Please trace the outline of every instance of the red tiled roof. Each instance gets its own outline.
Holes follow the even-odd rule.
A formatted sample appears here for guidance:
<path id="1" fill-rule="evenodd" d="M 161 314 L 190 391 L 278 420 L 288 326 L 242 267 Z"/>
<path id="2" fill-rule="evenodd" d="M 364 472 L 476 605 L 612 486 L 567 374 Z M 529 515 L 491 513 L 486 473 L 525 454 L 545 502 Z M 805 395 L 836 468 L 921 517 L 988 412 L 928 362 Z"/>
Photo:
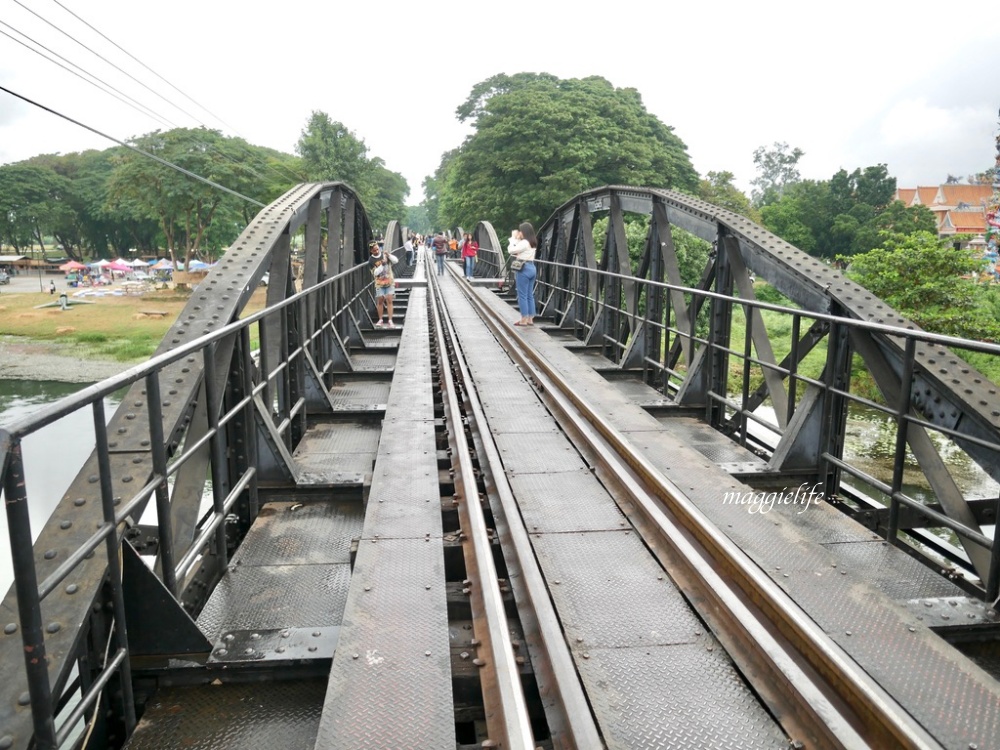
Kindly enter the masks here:
<path id="1" fill-rule="evenodd" d="M 895 199 L 903 202 L 907 207 L 911 206 L 914 197 L 917 191 L 913 188 L 900 188 L 902 189 L 897 189 Z"/>
<path id="2" fill-rule="evenodd" d="M 956 233 L 984 233 L 987 227 L 985 215 L 981 210 L 961 211 L 953 210 L 949 212 Z"/>
<path id="3" fill-rule="evenodd" d="M 916 189 L 917 195 L 915 200 L 918 203 L 929 207 L 933 204 L 937 195 L 938 189 L 937 187 L 922 187 L 918 186 Z"/>
<path id="4" fill-rule="evenodd" d="M 941 192 L 944 198 L 944 204 L 951 206 L 956 206 L 962 203 L 972 206 L 979 207 L 983 205 L 991 198 L 993 191 L 992 187 L 988 185 L 971 185 L 951 184 L 941 186 Z"/>

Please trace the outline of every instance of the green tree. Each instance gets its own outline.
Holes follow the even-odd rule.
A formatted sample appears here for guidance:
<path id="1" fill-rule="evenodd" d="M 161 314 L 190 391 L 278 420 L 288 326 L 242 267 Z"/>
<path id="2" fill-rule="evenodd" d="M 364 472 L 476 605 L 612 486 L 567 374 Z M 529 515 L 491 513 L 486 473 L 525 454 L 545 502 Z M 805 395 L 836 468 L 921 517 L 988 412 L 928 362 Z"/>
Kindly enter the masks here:
<path id="1" fill-rule="evenodd" d="M 706 176 L 699 181 L 698 190 L 698 197 L 712 204 L 732 211 L 748 218 L 756 223 L 760 223 L 761 219 L 759 211 L 752 204 L 748 197 L 733 184 L 734 177 L 733 173 L 726 171 L 719 172 L 709 171 Z"/>
<path id="2" fill-rule="evenodd" d="M 69 189 L 69 181 L 49 168 L 25 163 L 0 166 L 0 243 L 9 245 L 19 252 L 30 251 L 37 241 L 40 254 L 44 249 L 43 237 L 52 233 L 51 229 L 65 219 L 64 213 L 68 210 L 62 199 Z"/>
<path id="3" fill-rule="evenodd" d="M 432 231 L 432 227 L 428 219 L 426 206 L 422 205 L 407 206 L 406 209 L 405 223 L 408 229 L 412 232 L 425 235 Z"/>
<path id="4" fill-rule="evenodd" d="M 177 261 L 178 251 L 182 250 L 185 269 L 199 252 L 206 233 L 217 214 L 239 215 L 238 198 L 133 151 L 122 152 L 109 182 L 108 196 L 111 207 L 137 217 L 154 219 L 158 221 L 172 260 Z M 190 172 L 227 187 L 245 185 L 252 171 L 241 148 L 215 130 L 179 128 L 161 133 L 157 131 L 136 139 L 135 144 L 141 150 L 155 155 Z"/>
<path id="5" fill-rule="evenodd" d="M 774 142 L 771 149 L 761 145 L 754 151 L 753 156 L 758 175 L 751 182 L 753 189 L 751 195 L 755 206 L 760 207 L 777 201 L 782 195 L 786 187 L 801 180 L 797 162 L 805 153 L 799 148 L 790 149 L 787 143 Z"/>
<path id="6" fill-rule="evenodd" d="M 460 122 L 471 121 L 475 128 L 441 174 L 439 224 L 471 226 L 480 219 L 490 219 L 501 233 L 525 219 L 538 225 L 552 209 L 582 191 L 607 184 L 629 184 L 669 188 L 695 192 L 698 180 L 684 145 L 671 129 L 646 110 L 636 89 L 616 89 L 602 77 L 562 80 L 548 74 L 521 73 L 513 76 L 499 75 L 476 85 L 457 113 Z"/>
<path id="7" fill-rule="evenodd" d="M 393 219 L 402 220 L 405 212 L 405 199 L 410 190 L 402 175 L 388 170 L 381 158 L 368 156 L 368 146 L 342 123 L 333 121 L 325 112 L 314 111 L 300 137 L 296 149 L 302 160 L 302 168 L 309 179 L 316 181 L 342 181 L 351 186 L 358 194 L 367 211 L 372 227 L 383 228 Z"/>
<path id="8" fill-rule="evenodd" d="M 977 339 L 995 340 L 1000 332 L 1000 326 L 993 317 L 984 313 L 975 284 L 970 277 L 977 274 L 983 263 L 968 250 L 957 250 L 931 232 L 920 231 L 905 235 L 884 235 L 882 246 L 866 253 L 839 259 L 850 262 L 847 275 L 929 331 Z"/>

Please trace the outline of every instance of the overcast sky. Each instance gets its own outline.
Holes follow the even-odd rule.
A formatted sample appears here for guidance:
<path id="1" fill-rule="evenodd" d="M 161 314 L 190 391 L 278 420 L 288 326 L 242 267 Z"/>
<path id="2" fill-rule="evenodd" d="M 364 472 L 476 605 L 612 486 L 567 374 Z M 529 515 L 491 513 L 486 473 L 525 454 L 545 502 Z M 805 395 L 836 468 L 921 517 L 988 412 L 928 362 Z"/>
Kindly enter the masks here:
<path id="1" fill-rule="evenodd" d="M 649 112 L 676 130 L 699 173 L 730 170 L 744 191 L 754 177 L 753 150 L 781 141 L 805 151 L 799 167 L 804 178 L 828 179 L 835 171 L 884 163 L 901 186 L 940 184 L 949 173 L 961 177 L 993 167 L 1000 105 L 1000 37 L 986 4 L 960 14 L 927 0 L 843 0 L 838 3 L 639 0 L 621 3 L 507 0 L 504 4 L 467 2 L 248 3 L 196 0 L 149 3 L 133 0 L 0 0 L 0 85 L 120 139 L 171 127 L 205 125 L 291 154 L 312 110 L 320 110 L 348 127 L 411 186 L 410 204 L 422 199 L 421 182 L 469 132 L 454 116 L 474 85 L 498 73 L 545 72 L 565 79 L 602 75 L 616 87 L 637 88 Z M 43 153 L 63 153 L 111 146 L 110 142 L 0 91 L 0 164 Z M 18 31 L 143 103 L 163 120 L 136 111 L 25 48 L 4 33 L 28 43 Z M 151 92 L 73 41 L 70 36 L 144 83 Z M 70 11 L 139 60 L 139 64 L 71 15 Z"/>

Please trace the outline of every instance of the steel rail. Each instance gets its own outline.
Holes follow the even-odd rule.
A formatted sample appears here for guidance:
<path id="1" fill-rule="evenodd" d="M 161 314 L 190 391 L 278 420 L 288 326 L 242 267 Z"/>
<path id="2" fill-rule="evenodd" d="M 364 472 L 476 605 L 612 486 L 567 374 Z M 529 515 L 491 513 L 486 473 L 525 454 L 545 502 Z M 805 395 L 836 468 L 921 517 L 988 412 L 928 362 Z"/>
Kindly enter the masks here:
<path id="1" fill-rule="evenodd" d="M 560 373 L 521 339 L 509 324 L 478 298 L 472 301 L 507 351 L 536 383 L 550 405 L 563 416 L 564 428 L 582 439 L 589 458 L 603 465 L 632 501 L 632 508 L 621 507 L 629 518 L 639 517 L 638 530 L 674 580 L 712 628 L 732 658 L 792 736 L 825 747 L 864 747 L 937 748 L 941 745 L 896 702 L 727 536 L 717 529 L 674 483 L 630 446 L 622 434 L 575 393 Z"/>
<path id="2" fill-rule="evenodd" d="M 463 544 L 467 575 L 474 584 L 469 592 L 473 610 L 473 626 L 480 651 L 490 655 L 480 670 L 489 741 L 495 746 L 517 750 L 533 750 L 536 746 L 511 639 L 502 594 L 494 561 L 492 545 L 481 504 L 469 445 L 465 435 L 463 415 L 456 382 L 449 366 L 457 356 L 457 336 L 445 314 L 436 279 L 428 286 L 428 305 L 431 313 L 432 335 L 438 343 L 438 368 L 445 414 L 455 467 L 454 478 L 459 515 L 467 544 Z"/>
<path id="3" fill-rule="evenodd" d="M 511 574 L 510 581 L 520 611 L 527 606 L 538 625 L 538 635 L 543 653 L 535 656 L 535 674 L 541 670 L 538 661 L 544 660 L 543 666 L 552 682 L 546 694 L 556 702 L 559 714 L 558 725 L 549 717 L 549 732 L 564 734 L 567 748 L 598 748 L 604 746 L 557 615 L 531 544 L 529 535 L 509 482 L 503 470 L 500 454 L 492 438 L 479 441 L 479 459 L 481 470 L 492 482 L 492 493 L 502 510 L 503 518 L 495 521 L 509 571 L 516 566 L 518 576 Z M 475 390 L 467 387 L 467 409 L 472 429 L 487 425 L 485 412 Z M 472 380 L 465 357 L 456 357 L 456 365 L 465 384 Z M 460 288 L 468 300 L 473 297 L 471 285 L 461 283 Z M 506 534 L 501 533 L 501 520 Z"/>

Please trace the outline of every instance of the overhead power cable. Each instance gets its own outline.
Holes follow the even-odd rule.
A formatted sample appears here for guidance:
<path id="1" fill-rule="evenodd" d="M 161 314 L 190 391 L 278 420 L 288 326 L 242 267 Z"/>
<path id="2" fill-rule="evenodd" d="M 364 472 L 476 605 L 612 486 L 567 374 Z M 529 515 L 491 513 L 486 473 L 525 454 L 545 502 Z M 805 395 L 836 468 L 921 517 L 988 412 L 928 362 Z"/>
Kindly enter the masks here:
<path id="1" fill-rule="evenodd" d="M 105 133 L 16 92 L 0 84 L 0 90 L 5 92 L 23 101 L 115 143 L 205 184 L 209 185 L 261 208 L 265 207 L 265 204 L 222 185 L 128 143 Z"/>
<path id="2" fill-rule="evenodd" d="M 47 56 L 40 50 L 32 47 L 23 41 L 2 30 L 0 33 L 34 53 L 60 67 L 101 91 L 110 95 L 144 115 L 152 118 L 165 126 L 171 125 L 171 123 L 126 94 L 84 71 L 85 75 L 79 72 L 82 68 L 0 19 L 0 24 L 28 40 L 46 52 L 66 62 L 66 64 Z"/>
<path id="3" fill-rule="evenodd" d="M 245 141 L 246 140 L 237 129 L 186 93 L 125 49 L 109 37 L 58 0 L 51 0 L 57 5 L 74 18 L 164 83 Z M 253 158 L 262 161 L 264 167 L 270 169 L 274 174 L 284 177 L 289 177 L 297 181 L 302 181 L 305 177 L 296 174 L 290 170 L 283 164 L 278 164 L 284 175 L 280 174 L 275 166 L 262 160 L 248 148 L 243 150 Z M 205 123 L 176 104 L 157 94 L 159 96 L 176 108 L 204 126 Z M 19 0 L 14 1 L 20 4 Z"/>

